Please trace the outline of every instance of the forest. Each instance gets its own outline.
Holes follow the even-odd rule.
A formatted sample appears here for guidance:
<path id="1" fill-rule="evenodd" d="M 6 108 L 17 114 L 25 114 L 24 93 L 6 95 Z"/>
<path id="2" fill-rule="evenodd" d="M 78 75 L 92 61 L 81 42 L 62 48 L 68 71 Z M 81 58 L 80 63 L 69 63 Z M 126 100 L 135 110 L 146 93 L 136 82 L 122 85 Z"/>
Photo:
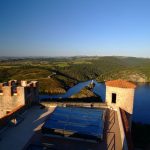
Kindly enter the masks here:
<path id="1" fill-rule="evenodd" d="M 90 57 L 82 56 L 84 57 L 59 57 L 53 58 L 49 57 L 45 58 L 46 57 L 28 58 L 10 58 L 0 59 L 0 82 L 11 80 L 38 80 L 40 83 L 40 92 L 47 93 L 63 93 L 70 87 L 71 87 L 77 83 L 88 80 L 93 79 L 97 80 L 99 82 L 103 82 L 107 80 L 118 79 L 124 79 L 135 82 L 150 82 L 150 59 L 146 58 L 126 57 L 117 57 L 113 56 L 101 57 L 96 56 Z"/>

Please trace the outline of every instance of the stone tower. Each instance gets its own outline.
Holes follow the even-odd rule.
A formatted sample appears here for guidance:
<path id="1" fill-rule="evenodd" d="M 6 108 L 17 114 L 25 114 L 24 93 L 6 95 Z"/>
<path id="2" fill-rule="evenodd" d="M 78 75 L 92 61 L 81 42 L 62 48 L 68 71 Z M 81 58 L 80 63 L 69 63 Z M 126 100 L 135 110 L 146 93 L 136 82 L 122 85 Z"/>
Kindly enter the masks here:
<path id="1" fill-rule="evenodd" d="M 106 84 L 106 102 L 110 107 L 114 108 L 114 109 L 118 107 L 124 110 L 128 115 L 129 120 L 131 123 L 131 117 L 133 113 L 134 98 L 134 94 L 136 86 L 136 85 L 130 82 L 123 80 L 114 80 L 112 81 L 108 81 L 104 84 Z"/>
<path id="2" fill-rule="evenodd" d="M 29 81 L 31 82 L 23 81 L 11 80 L 9 81 L 4 83 L 0 83 L 0 118 L 1 118 L 6 115 L 10 112 L 11 112 L 18 107 L 25 106 L 29 107 L 33 104 L 35 103 L 39 103 L 39 88 L 38 81 Z"/>

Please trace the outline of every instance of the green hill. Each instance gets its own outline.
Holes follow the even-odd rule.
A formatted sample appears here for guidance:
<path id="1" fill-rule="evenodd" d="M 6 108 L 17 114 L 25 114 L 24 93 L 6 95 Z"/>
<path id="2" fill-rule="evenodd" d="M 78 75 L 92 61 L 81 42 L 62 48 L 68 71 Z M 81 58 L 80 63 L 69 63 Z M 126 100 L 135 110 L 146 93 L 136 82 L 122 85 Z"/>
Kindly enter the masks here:
<path id="1" fill-rule="evenodd" d="M 72 86 L 78 82 L 87 80 L 91 79 L 95 79 L 98 81 L 102 81 L 116 79 L 120 78 L 136 82 L 150 82 L 150 59 L 143 58 L 127 57 L 72 57 L 68 58 L 32 58 L 16 59 L 18 58 L 13 59 L 1 60 L 0 63 L 0 82 L 6 81 L 11 79 L 24 80 L 39 80 L 40 84 L 40 91 L 48 93 L 61 93 L 65 92 L 68 88 Z"/>

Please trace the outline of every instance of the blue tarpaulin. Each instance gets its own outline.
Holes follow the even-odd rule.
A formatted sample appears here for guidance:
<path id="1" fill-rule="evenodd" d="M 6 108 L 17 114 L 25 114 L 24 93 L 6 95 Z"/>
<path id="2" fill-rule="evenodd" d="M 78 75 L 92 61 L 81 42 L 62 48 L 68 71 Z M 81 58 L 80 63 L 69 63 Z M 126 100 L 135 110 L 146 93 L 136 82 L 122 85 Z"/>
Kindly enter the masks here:
<path id="1" fill-rule="evenodd" d="M 65 132 L 72 132 L 72 134 L 84 135 L 91 136 L 96 138 L 101 139 L 103 135 L 104 121 L 104 110 L 87 108 L 68 107 L 57 107 L 55 110 L 49 117 L 43 126 L 43 130 L 44 129 L 48 130 L 49 129 L 54 131 L 57 130 Z M 54 134 L 56 133 L 54 132 L 53 132 Z"/>

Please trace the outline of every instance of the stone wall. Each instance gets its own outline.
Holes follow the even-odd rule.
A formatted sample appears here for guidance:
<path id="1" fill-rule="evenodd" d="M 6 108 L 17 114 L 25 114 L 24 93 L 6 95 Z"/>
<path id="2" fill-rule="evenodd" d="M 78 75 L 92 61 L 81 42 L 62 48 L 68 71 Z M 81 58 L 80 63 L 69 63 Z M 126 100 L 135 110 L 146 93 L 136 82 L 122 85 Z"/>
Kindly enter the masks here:
<path id="1" fill-rule="evenodd" d="M 1 88 L 2 92 L 0 95 L 0 117 L 4 116 L 5 115 L 13 109 L 21 105 L 24 105 L 25 103 L 24 92 L 24 88 L 22 87 L 17 87 L 17 89 L 15 93 L 14 94 L 13 90 L 11 86 L 4 86 Z"/>
<path id="2" fill-rule="evenodd" d="M 121 139 L 123 150 L 128 150 L 128 147 L 125 133 L 123 124 L 121 115 L 120 110 L 120 108 L 117 108 L 116 112 L 117 111 L 118 120 L 120 131 Z"/>
<path id="3" fill-rule="evenodd" d="M 36 81 L 32 81 L 33 85 L 33 96 L 34 94 L 33 101 L 35 103 L 39 103 L 39 83 Z"/>
<path id="4" fill-rule="evenodd" d="M 31 83 L 27 85 L 29 86 L 24 87 L 25 89 L 25 94 L 26 104 L 29 105 L 33 104 L 34 103 L 39 103 L 39 85 L 37 81 L 31 81 L 33 82 L 29 82 Z"/>
<path id="5" fill-rule="evenodd" d="M 125 88 L 121 88 L 115 87 L 106 86 L 106 101 L 109 106 L 116 107 L 116 106 L 121 108 L 130 114 L 134 113 L 133 112 L 134 98 L 134 89 Z M 116 95 L 116 102 L 114 105 L 112 102 L 112 93 L 115 93 Z"/>
<path id="6" fill-rule="evenodd" d="M 38 82 L 36 81 L 32 81 L 29 83 L 26 82 L 28 81 L 21 81 L 20 84 L 16 81 L 7 81 L 9 82 L 5 84 L 3 83 L 0 84 L 0 118 L 4 116 L 8 113 L 10 112 L 17 107 L 20 106 L 26 105 L 29 106 L 32 104 L 30 103 L 38 103 L 39 101 L 39 89 Z"/>

